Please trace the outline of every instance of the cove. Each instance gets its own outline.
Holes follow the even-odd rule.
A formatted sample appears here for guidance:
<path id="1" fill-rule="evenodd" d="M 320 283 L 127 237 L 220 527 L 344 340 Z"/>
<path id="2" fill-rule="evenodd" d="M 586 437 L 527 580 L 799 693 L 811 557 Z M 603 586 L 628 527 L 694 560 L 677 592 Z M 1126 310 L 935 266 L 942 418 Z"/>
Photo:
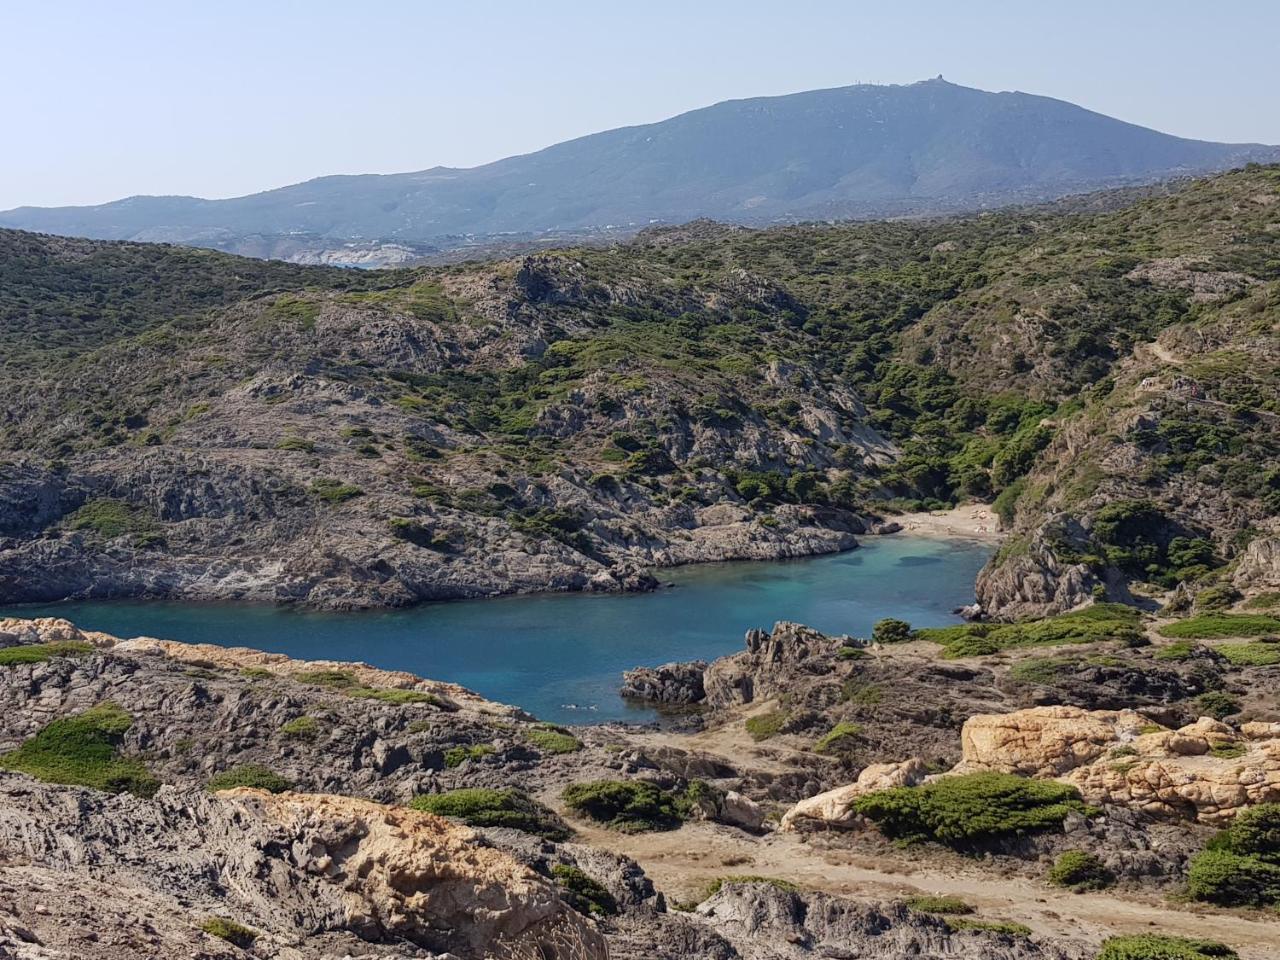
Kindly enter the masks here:
<path id="1" fill-rule="evenodd" d="M 0 609 L 5 616 L 62 616 L 82 627 L 125 637 L 144 635 L 184 641 L 250 647 L 307 659 L 362 660 L 374 665 L 461 684 L 489 698 L 522 707 L 542 719 L 570 724 L 653 719 L 652 710 L 627 704 L 617 693 L 623 670 L 675 660 L 710 659 L 741 650 L 747 629 L 770 629 L 776 620 L 794 620 L 829 633 L 868 634 L 875 620 L 892 615 L 922 627 L 958 622 L 951 610 L 972 601 L 974 578 L 991 553 L 987 544 L 896 536 L 870 539 L 849 553 L 789 561 L 706 564 L 658 572 L 675 587 L 648 594 L 614 595 L 553 594 L 429 604 L 402 610 L 334 613 L 273 606 L 158 602 L 79 602 Z"/>

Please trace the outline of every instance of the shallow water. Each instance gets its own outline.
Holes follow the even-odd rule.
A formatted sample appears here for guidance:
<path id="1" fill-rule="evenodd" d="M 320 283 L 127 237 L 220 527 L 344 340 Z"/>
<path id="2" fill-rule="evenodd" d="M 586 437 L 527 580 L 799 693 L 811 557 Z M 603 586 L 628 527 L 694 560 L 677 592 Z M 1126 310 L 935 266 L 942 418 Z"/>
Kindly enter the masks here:
<path id="1" fill-rule="evenodd" d="M 495 700 L 518 705 L 546 720 L 564 723 L 651 719 L 651 711 L 626 704 L 617 694 L 622 671 L 635 666 L 719 656 L 742 649 L 745 630 L 788 619 L 828 632 L 866 635 L 876 619 L 894 615 L 919 626 L 958 622 L 950 611 L 973 600 L 973 580 L 991 551 L 982 544 L 895 536 L 868 540 L 853 552 L 803 560 L 702 565 L 658 573 L 677 586 L 650 594 L 606 595 L 558 594 L 430 604 L 406 610 L 336 613 L 257 605 L 108 602 L 84 602 L 0 610 L 10 616 L 66 616 L 82 627 L 124 636 L 146 635 L 186 641 L 250 647 L 310 659 L 364 660 L 374 665 L 461 684 Z"/>

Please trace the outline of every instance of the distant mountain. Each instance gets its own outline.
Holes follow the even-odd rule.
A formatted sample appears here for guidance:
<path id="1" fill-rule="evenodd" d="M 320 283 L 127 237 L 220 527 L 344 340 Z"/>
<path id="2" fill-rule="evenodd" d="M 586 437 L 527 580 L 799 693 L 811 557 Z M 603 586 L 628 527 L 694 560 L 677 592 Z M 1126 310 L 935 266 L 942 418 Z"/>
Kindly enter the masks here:
<path id="1" fill-rule="evenodd" d="M 747 223 L 939 213 L 1060 197 L 1074 193 L 1228 168 L 1249 161 L 1280 161 L 1280 147 L 1194 141 L 1132 125 L 1059 100 L 1015 92 L 991 93 L 935 79 L 904 86 L 860 85 L 781 96 L 724 102 L 653 124 L 610 130 L 471 169 L 434 168 L 417 173 L 326 177 L 245 197 L 223 200 L 140 196 L 92 207 L 20 208 L 0 214 L 0 226 L 85 237 L 179 242 L 259 255 L 274 250 L 305 259 L 320 249 L 354 242 L 370 263 L 369 243 L 458 245 L 466 235 L 575 233 L 705 217 Z"/>

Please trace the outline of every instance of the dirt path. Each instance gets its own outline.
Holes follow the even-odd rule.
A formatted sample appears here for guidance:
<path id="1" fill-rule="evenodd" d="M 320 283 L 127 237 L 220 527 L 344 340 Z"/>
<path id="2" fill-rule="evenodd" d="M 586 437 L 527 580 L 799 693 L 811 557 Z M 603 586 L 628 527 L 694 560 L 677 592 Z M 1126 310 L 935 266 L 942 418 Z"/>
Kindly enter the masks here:
<path id="1" fill-rule="evenodd" d="M 881 900 L 920 893 L 956 895 L 974 905 L 982 918 L 1011 920 L 1025 924 L 1040 934 L 1099 943 L 1109 935 L 1151 932 L 1219 940 L 1235 947 L 1243 960 L 1274 960 L 1280 939 L 1280 918 L 1271 921 L 1200 908 L 1169 906 L 1157 898 L 1065 893 L 1015 875 L 1006 877 L 949 863 L 935 870 L 903 859 L 866 857 L 836 846 L 804 842 L 794 834 L 774 833 L 759 839 L 738 831 L 706 823 L 691 823 L 674 832 L 624 835 L 578 820 L 571 820 L 584 842 L 634 858 L 669 898 L 693 900 L 709 880 L 728 874 L 751 874 L 783 878 L 809 888 L 856 899 Z"/>

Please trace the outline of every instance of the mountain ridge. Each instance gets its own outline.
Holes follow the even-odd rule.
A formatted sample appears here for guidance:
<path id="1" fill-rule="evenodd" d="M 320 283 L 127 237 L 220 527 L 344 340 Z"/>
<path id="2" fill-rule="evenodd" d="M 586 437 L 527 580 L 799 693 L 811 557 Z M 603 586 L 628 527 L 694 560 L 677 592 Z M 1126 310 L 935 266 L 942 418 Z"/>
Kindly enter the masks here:
<path id="1" fill-rule="evenodd" d="M 706 217 L 741 223 L 914 216 L 993 207 L 1224 169 L 1252 161 L 1280 160 L 1280 148 L 1259 144 L 1220 144 L 1166 135 L 1055 99 L 1015 91 L 992 93 L 935 79 L 902 86 L 852 85 L 785 95 L 728 100 L 653 123 L 605 130 L 471 168 L 437 166 L 410 173 L 333 175 L 232 199 L 140 195 L 96 206 L 51 208 L 22 207 L 0 213 L 0 226 L 97 238 L 189 243 L 237 252 L 243 236 L 307 236 L 319 243 L 380 241 L 422 244 L 463 237 L 627 228 Z"/>

